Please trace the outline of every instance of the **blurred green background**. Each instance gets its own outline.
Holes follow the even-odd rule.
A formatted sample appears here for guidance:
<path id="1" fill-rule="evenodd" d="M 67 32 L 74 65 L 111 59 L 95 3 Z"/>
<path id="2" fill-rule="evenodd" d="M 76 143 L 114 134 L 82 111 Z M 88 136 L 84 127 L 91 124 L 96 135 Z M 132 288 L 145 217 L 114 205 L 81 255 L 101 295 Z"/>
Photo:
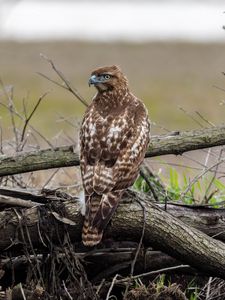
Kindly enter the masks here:
<path id="1" fill-rule="evenodd" d="M 14 89 L 14 98 L 18 111 L 22 111 L 22 103 L 25 101 L 28 111 L 32 109 L 40 96 L 48 90 L 49 93 L 42 102 L 32 119 L 30 123 L 47 136 L 52 137 L 62 130 L 69 134 L 75 130 L 68 122 L 75 122 L 81 118 L 86 108 L 75 99 L 73 95 L 38 75 L 37 72 L 41 72 L 52 78 L 57 79 L 49 64 L 40 57 L 40 53 L 47 55 L 64 74 L 74 87 L 76 87 L 89 103 L 95 92 L 94 88 L 89 88 L 87 82 L 92 70 L 103 65 L 119 64 L 128 78 L 132 92 L 144 101 L 149 110 L 150 119 L 158 126 L 153 128 L 154 133 L 159 132 L 159 125 L 169 130 L 181 130 L 199 127 L 199 125 L 188 116 L 189 113 L 200 121 L 203 125 L 208 126 L 196 114 L 196 110 L 212 123 L 217 124 L 224 122 L 225 106 L 219 104 L 225 99 L 225 92 L 215 87 L 225 88 L 225 76 L 221 74 L 225 69 L 225 44 L 205 43 L 160 42 L 142 43 L 99 43 L 71 41 L 47 42 L 23 42 L 25 43 L 0 41 L 0 76 L 5 85 L 12 85 Z M 8 112 L 0 106 L 1 118 L 1 123 L 6 126 L 10 126 Z M 1 95 L 1 102 L 7 103 L 5 97 Z M 66 118 L 67 122 L 60 122 L 61 118 Z M 3 133 L 8 135 L 8 130 Z"/>

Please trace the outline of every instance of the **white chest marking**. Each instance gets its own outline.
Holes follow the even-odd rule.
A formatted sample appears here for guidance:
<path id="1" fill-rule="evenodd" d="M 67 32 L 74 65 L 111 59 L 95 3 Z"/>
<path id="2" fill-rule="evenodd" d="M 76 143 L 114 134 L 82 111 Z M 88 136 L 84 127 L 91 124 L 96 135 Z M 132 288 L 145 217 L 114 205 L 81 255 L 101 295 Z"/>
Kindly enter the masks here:
<path id="1" fill-rule="evenodd" d="M 90 136 L 94 136 L 94 135 L 96 132 L 96 125 L 94 124 L 90 124 L 89 128 Z"/>
<path id="2" fill-rule="evenodd" d="M 119 136 L 119 134 L 122 130 L 122 128 L 118 126 L 114 126 L 110 128 L 108 134 L 108 138 L 116 137 L 115 138 L 117 139 Z"/>

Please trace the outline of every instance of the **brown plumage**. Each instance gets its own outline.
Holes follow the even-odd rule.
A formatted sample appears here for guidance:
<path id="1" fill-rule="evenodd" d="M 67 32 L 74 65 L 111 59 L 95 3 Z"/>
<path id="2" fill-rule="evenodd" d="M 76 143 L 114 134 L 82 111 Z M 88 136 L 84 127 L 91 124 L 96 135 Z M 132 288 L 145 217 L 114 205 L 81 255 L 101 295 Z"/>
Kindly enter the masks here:
<path id="1" fill-rule="evenodd" d="M 92 72 L 89 83 L 95 85 L 97 92 L 86 112 L 82 124 L 80 134 L 80 150 L 81 171 L 85 196 L 86 209 L 82 235 L 83 244 L 87 246 L 93 246 L 97 244 L 101 241 L 104 228 L 106 227 L 119 203 L 124 190 L 133 184 L 138 174 L 140 165 L 142 162 L 149 142 L 150 126 L 147 111 L 143 103 L 130 92 L 128 86 L 128 81 L 121 71 L 117 66 L 109 66 L 100 68 Z"/>

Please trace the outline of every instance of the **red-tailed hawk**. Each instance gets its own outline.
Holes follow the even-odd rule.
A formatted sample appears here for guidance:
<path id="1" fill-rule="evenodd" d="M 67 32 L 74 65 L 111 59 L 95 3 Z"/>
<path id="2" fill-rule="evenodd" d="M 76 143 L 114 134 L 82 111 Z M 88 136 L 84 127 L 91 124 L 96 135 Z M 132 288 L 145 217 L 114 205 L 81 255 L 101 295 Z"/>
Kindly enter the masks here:
<path id="1" fill-rule="evenodd" d="M 97 88 L 97 92 L 86 112 L 82 124 L 80 134 L 80 155 L 81 171 L 85 196 L 86 211 L 82 234 L 82 239 L 85 246 L 93 246 L 99 243 L 102 239 L 103 231 L 116 209 L 123 193 L 125 189 L 133 184 L 139 172 L 139 168 L 144 158 L 149 141 L 150 131 L 150 126 L 147 111 L 143 103 L 130 92 L 128 86 L 128 81 L 121 71 L 118 66 L 109 66 L 100 68 L 92 72 L 89 83 Z"/>

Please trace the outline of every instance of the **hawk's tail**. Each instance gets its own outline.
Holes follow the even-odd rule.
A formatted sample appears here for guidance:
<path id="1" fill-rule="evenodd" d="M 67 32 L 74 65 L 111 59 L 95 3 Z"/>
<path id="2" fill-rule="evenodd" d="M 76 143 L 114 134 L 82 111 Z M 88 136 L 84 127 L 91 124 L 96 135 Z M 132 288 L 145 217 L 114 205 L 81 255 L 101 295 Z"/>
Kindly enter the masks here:
<path id="1" fill-rule="evenodd" d="M 86 200 L 86 209 L 85 218 L 82 231 L 82 240 L 84 245 L 87 246 L 91 247 L 98 244 L 101 241 L 103 233 L 103 229 L 99 229 L 96 225 L 94 226 L 93 222 L 95 218 L 96 214 L 100 208 L 100 204 L 102 196 L 98 195 L 90 196 L 88 200 Z"/>
<path id="2" fill-rule="evenodd" d="M 101 195 L 95 193 L 87 197 L 86 202 L 86 207 L 85 218 L 82 233 L 82 241 L 85 246 L 92 246 L 96 245 L 101 241 L 104 229 L 110 220 L 114 212 L 118 205 L 118 203 L 122 195 L 123 191 L 114 191 Z"/>
<path id="3" fill-rule="evenodd" d="M 103 230 L 99 231 L 96 227 L 89 227 L 88 222 L 85 220 L 84 222 L 82 234 L 82 240 L 84 245 L 87 246 L 92 247 L 96 245 L 101 241 L 103 233 Z"/>

